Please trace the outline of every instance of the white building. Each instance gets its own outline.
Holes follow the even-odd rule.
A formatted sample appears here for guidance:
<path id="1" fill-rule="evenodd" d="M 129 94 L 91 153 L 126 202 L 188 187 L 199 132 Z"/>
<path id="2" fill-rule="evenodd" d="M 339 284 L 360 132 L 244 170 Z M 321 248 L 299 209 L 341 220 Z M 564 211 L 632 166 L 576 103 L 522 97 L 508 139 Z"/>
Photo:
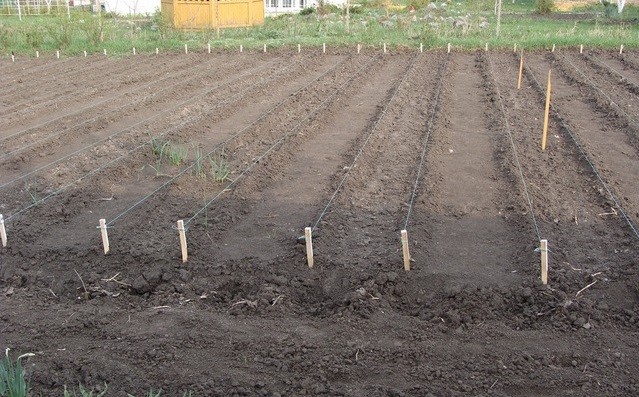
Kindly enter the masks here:
<path id="1" fill-rule="evenodd" d="M 122 15 L 145 14 L 153 14 L 160 9 L 160 0 L 102 0 L 103 8 L 107 12 L 113 12 Z"/>
<path id="2" fill-rule="evenodd" d="M 317 0 L 264 0 L 265 10 L 265 15 L 272 16 L 287 13 L 296 13 L 307 7 L 315 7 L 317 4 Z M 346 0 L 325 0 L 325 4 L 333 4 L 341 7 L 346 4 Z"/>

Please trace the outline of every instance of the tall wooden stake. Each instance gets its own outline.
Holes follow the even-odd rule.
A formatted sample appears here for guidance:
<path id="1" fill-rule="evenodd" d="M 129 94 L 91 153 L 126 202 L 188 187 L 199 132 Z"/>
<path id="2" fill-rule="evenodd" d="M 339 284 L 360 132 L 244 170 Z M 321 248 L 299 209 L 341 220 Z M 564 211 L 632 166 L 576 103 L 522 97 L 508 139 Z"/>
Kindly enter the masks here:
<path id="1" fill-rule="evenodd" d="M 39 51 L 36 51 L 36 58 L 39 58 L 40 54 L 39 55 Z"/>
<path id="2" fill-rule="evenodd" d="M 383 53 L 386 53 L 387 52 L 386 43 L 383 43 Z"/>
<path id="3" fill-rule="evenodd" d="M 515 43 L 513 47 L 513 52 L 516 53 L 517 51 L 517 44 Z"/>
<path id="4" fill-rule="evenodd" d="M 420 53 L 423 53 L 423 43 L 420 43 Z"/>
<path id="5" fill-rule="evenodd" d="M 554 45 L 553 43 L 551 52 L 555 52 L 555 43 Z"/>
<path id="6" fill-rule="evenodd" d="M 184 224 L 183 220 L 178 220 L 177 223 L 177 227 L 179 234 L 182 257 L 182 259 L 183 263 L 187 262 L 188 259 L 187 244 L 185 232 Z"/>
<path id="7" fill-rule="evenodd" d="M 523 72 L 524 59 L 523 56 L 523 51 L 522 49 L 521 53 L 519 70 L 518 77 L 518 81 L 517 88 L 518 90 L 521 89 L 522 76 Z"/>
<path id="8" fill-rule="evenodd" d="M 312 228 L 310 227 L 306 227 L 305 230 L 305 239 L 306 249 L 308 268 L 312 268 L 314 264 L 313 250 L 312 237 Z"/>
<path id="9" fill-rule="evenodd" d="M 207 53 L 210 54 L 211 52 L 211 44 L 209 43 L 207 43 Z"/>
<path id="10" fill-rule="evenodd" d="M 56 58 L 59 59 L 60 57 L 60 51 L 58 50 L 56 50 Z"/>
<path id="11" fill-rule="evenodd" d="M 240 45 L 239 52 L 242 53 L 243 51 L 243 45 Z M 264 47 L 266 51 L 266 44 Z"/>
<path id="12" fill-rule="evenodd" d="M 623 50 L 624 48 L 623 43 L 620 47 L 620 51 L 619 54 L 623 54 Z"/>
<path id="13" fill-rule="evenodd" d="M 410 271 L 410 257 L 407 232 L 406 230 L 401 230 L 401 239 L 403 256 L 404 270 L 406 271 Z"/>
<path id="14" fill-rule="evenodd" d="M 583 54 L 583 45 L 584 44 L 580 45 L 580 54 Z"/>
<path id="15" fill-rule="evenodd" d="M 547 139 L 547 135 L 549 119 L 550 100 L 551 92 L 551 70 L 549 70 L 548 75 L 547 90 L 545 108 L 544 121 L 542 139 L 542 143 L 541 145 L 542 151 L 546 149 Z"/>
<path id="16" fill-rule="evenodd" d="M 357 44 L 357 54 L 360 54 L 361 48 L 361 44 Z"/>
<path id="17" fill-rule="evenodd" d="M 136 49 L 134 46 L 132 50 L 134 56 L 135 54 L 136 56 Z"/>
<path id="18" fill-rule="evenodd" d="M 450 53 L 451 49 L 451 45 L 452 44 L 448 43 L 447 48 L 447 53 Z"/>
<path id="19" fill-rule="evenodd" d="M 545 239 L 540 241 L 541 263 L 541 281 L 545 286 L 548 282 L 548 243 Z"/>
<path id="20" fill-rule="evenodd" d="M 188 45 L 186 44 L 184 44 L 184 48 L 185 54 L 188 54 Z"/>
<path id="21" fill-rule="evenodd" d="M 0 215 L 0 237 L 2 244 L 3 248 L 7 246 L 7 236 L 4 221 L 3 215 L 1 213 Z"/>
<path id="22" fill-rule="evenodd" d="M 299 44 L 297 45 L 298 49 L 298 53 L 301 53 L 301 44 Z"/>
<path id="23" fill-rule="evenodd" d="M 108 236 L 106 223 L 105 219 L 100 219 L 99 222 L 99 228 L 100 228 L 104 252 L 106 254 L 108 253 L 110 248 Z"/>
<path id="24" fill-rule="evenodd" d="M 499 38 L 500 36 L 501 23 L 502 5 L 502 0 L 498 0 L 497 20 L 496 27 L 496 37 Z"/>
<path id="25" fill-rule="evenodd" d="M 84 57 L 87 57 L 87 52 L 88 51 L 84 50 Z"/>
<path id="26" fill-rule="evenodd" d="M 326 53 L 326 43 L 323 43 L 323 46 L 322 53 Z"/>
<path id="27" fill-rule="evenodd" d="M 267 46 L 265 43 L 263 46 L 263 52 L 266 53 L 267 51 Z"/>

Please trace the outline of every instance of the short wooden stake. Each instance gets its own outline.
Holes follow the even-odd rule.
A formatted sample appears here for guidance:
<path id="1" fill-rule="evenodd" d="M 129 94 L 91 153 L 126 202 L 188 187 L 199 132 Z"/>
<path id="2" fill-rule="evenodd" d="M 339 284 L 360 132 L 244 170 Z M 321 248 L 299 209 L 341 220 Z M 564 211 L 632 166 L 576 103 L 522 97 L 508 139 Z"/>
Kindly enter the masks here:
<path id="1" fill-rule="evenodd" d="M 517 51 L 517 44 L 515 43 L 513 48 L 513 52 L 516 53 Z"/>
<path id="2" fill-rule="evenodd" d="M 361 50 L 361 44 L 357 44 L 357 54 L 360 54 Z"/>
<path id="3" fill-rule="evenodd" d="M 105 49 L 104 48 L 103 53 L 106 57 L 107 55 L 107 50 Z"/>
<path id="4" fill-rule="evenodd" d="M 410 271 L 410 257 L 407 232 L 406 230 L 401 230 L 401 239 L 403 256 L 404 268 L 405 271 Z"/>
<path id="5" fill-rule="evenodd" d="M 523 50 L 522 50 L 520 59 L 520 63 L 518 77 L 518 81 L 517 88 L 518 90 L 521 89 L 522 76 L 523 72 L 524 59 L 523 56 Z"/>
<path id="6" fill-rule="evenodd" d="M 543 152 L 546 148 L 549 117 L 550 100 L 551 92 L 551 70 L 549 70 L 548 75 L 547 89 L 546 98 L 543 130 L 541 147 Z"/>
<path id="7" fill-rule="evenodd" d="M 135 54 L 136 56 L 136 49 L 134 46 L 132 50 L 134 56 Z"/>
<path id="8" fill-rule="evenodd" d="M 263 52 L 266 53 L 267 51 L 267 47 L 265 43 L 263 46 Z"/>
<path id="9" fill-rule="evenodd" d="M 1 213 L 0 215 L 0 237 L 2 244 L 3 248 L 7 246 L 7 236 L 4 221 L 3 215 Z"/>
<path id="10" fill-rule="evenodd" d="M 580 45 L 580 54 L 583 54 L 583 45 Z"/>
<path id="11" fill-rule="evenodd" d="M 298 53 L 301 53 L 301 44 L 298 44 L 297 47 Z"/>
<path id="12" fill-rule="evenodd" d="M 548 249 L 547 240 L 544 239 L 540 241 L 541 264 L 541 281 L 545 286 L 548 282 Z"/>
<path id="13" fill-rule="evenodd" d="M 423 43 L 420 43 L 420 53 L 423 53 Z"/>
<path id="14" fill-rule="evenodd" d="M 207 43 L 207 53 L 210 54 L 211 52 L 211 44 L 209 43 Z"/>
<path id="15" fill-rule="evenodd" d="M 325 53 L 326 53 L 326 45 L 327 44 L 323 43 L 323 48 L 322 52 Z"/>
<path id="16" fill-rule="evenodd" d="M 180 244 L 181 248 L 182 258 L 183 263 L 187 262 L 188 259 L 187 244 L 184 225 L 184 221 L 182 220 L 178 220 L 177 223 L 177 229 L 179 233 Z"/>
<path id="17" fill-rule="evenodd" d="M 306 249 L 308 268 L 312 268 L 314 264 L 313 250 L 312 237 L 312 228 L 310 227 L 306 227 L 305 230 L 305 239 Z"/>
<path id="18" fill-rule="evenodd" d="M 15 56 L 13 53 L 11 56 L 12 62 L 15 62 Z"/>
<path id="19" fill-rule="evenodd" d="M 383 43 L 383 53 L 386 53 L 387 52 L 386 43 Z"/>
<path id="20" fill-rule="evenodd" d="M 107 228 L 105 219 L 100 219 L 99 222 L 99 228 L 100 228 L 104 252 L 106 254 L 108 253 L 110 248 L 109 246 L 109 242 Z"/>
<path id="21" fill-rule="evenodd" d="M 155 54 L 158 55 L 159 53 L 159 48 L 156 47 Z"/>
<path id="22" fill-rule="evenodd" d="M 87 57 L 87 52 L 88 51 L 84 50 L 84 57 Z"/>
<path id="23" fill-rule="evenodd" d="M 189 45 L 185 44 L 184 45 L 185 54 L 188 54 L 188 46 Z"/>
<path id="24" fill-rule="evenodd" d="M 58 50 L 56 50 L 56 58 L 59 59 L 60 57 L 60 51 Z"/>
<path id="25" fill-rule="evenodd" d="M 623 54 L 624 45 L 622 44 L 620 47 L 620 52 L 618 53 Z"/>
<path id="26" fill-rule="evenodd" d="M 488 52 L 488 43 L 485 43 L 485 52 Z"/>
<path id="27" fill-rule="evenodd" d="M 450 53 L 451 49 L 451 45 L 452 44 L 448 43 L 447 48 L 447 53 Z"/>
<path id="28" fill-rule="evenodd" d="M 240 53 L 244 52 L 243 51 L 243 45 L 240 45 L 239 50 Z"/>
<path id="29" fill-rule="evenodd" d="M 39 58 L 40 54 L 39 55 L 39 51 L 36 51 L 36 58 Z"/>
<path id="30" fill-rule="evenodd" d="M 554 45 L 553 43 L 551 52 L 555 52 L 555 43 Z"/>

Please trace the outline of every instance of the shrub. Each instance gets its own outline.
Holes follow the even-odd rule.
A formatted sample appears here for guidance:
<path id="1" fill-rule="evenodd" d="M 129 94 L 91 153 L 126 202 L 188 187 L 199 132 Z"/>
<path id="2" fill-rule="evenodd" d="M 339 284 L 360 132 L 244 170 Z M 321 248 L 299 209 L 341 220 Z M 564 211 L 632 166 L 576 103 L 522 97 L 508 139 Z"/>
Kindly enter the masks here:
<path id="1" fill-rule="evenodd" d="M 549 14 L 553 11 L 555 7 L 554 0 L 535 0 L 535 9 L 537 13 L 544 15 Z"/>

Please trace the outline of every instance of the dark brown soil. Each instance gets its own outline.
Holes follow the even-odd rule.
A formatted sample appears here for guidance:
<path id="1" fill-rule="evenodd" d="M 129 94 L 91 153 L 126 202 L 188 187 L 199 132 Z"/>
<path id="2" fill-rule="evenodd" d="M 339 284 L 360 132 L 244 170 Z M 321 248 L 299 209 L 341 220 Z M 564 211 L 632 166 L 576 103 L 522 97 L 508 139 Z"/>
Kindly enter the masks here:
<path id="1" fill-rule="evenodd" d="M 0 349 L 11 348 L 10 354 L 36 353 L 25 361 L 33 395 L 60 396 L 64 388 L 81 384 L 115 396 L 140 395 L 162 388 L 164 395 L 225 396 L 594 396 L 635 396 L 639 394 L 639 232 L 639 147 L 638 58 L 633 54 L 563 52 L 527 54 L 523 88 L 515 89 L 519 59 L 510 53 L 343 54 L 178 54 L 129 58 L 25 59 L 0 64 L 0 211 L 5 217 L 9 245 L 0 251 Z M 196 149 L 223 161 L 232 173 L 224 183 L 195 174 Z M 189 151 L 185 163 L 176 167 L 153 153 L 149 140 L 154 136 Z M 547 151 L 540 149 L 546 77 L 552 67 L 552 113 Z M 549 285 L 539 281 L 539 239 L 548 239 L 551 252 Z M 315 266 L 309 270 L 301 237 L 308 226 L 314 227 Z M 185 220 L 190 260 L 182 264 L 176 221 Z M 400 230 L 407 229 L 413 269 L 403 271 Z M 104 255 L 97 223 L 101 217 L 108 221 L 111 251 Z"/>

